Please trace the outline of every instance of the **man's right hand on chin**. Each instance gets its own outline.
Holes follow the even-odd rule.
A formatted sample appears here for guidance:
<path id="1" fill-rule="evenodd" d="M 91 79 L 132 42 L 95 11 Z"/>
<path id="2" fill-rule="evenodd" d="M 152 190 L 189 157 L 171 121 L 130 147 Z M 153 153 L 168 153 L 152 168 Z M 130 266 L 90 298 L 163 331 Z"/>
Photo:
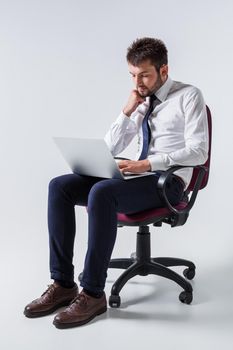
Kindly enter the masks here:
<path id="1" fill-rule="evenodd" d="M 127 103 L 123 110 L 123 112 L 126 116 L 130 117 L 132 113 L 136 110 L 139 105 L 145 101 L 145 98 L 142 97 L 136 89 L 133 89 L 130 95 Z"/>

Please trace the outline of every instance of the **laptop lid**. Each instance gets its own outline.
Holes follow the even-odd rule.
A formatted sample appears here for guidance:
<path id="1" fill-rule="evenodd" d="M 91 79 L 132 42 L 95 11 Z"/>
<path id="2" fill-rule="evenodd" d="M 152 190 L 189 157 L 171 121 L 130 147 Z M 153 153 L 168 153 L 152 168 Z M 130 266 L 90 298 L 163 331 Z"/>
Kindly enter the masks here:
<path id="1" fill-rule="evenodd" d="M 60 150 L 64 158 L 69 165 L 73 173 L 84 175 L 107 178 L 123 179 L 127 180 L 133 178 L 147 175 L 151 175 L 154 173 L 148 172 L 138 174 L 128 173 L 123 175 L 119 169 L 117 164 L 112 155 L 107 145 L 103 139 L 69 138 L 71 137 L 54 137 L 53 139 Z"/>

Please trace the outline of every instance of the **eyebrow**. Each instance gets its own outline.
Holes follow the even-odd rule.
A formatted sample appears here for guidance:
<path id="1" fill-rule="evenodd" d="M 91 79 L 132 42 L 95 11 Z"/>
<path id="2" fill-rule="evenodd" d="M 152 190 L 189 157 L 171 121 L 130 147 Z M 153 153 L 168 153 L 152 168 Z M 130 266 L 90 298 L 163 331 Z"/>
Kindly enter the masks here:
<path id="1" fill-rule="evenodd" d="M 143 71 L 138 74 L 139 75 L 145 73 L 149 73 L 149 71 Z M 132 75 L 134 75 L 134 73 L 130 72 L 128 72 Z"/>

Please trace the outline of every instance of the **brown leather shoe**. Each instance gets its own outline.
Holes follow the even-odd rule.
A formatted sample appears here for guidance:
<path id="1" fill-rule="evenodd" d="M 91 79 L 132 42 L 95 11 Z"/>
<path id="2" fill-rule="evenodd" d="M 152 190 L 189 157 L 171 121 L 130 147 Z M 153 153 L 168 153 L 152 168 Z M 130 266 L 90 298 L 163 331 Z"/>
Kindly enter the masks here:
<path id="1" fill-rule="evenodd" d="M 55 317 L 53 323 L 56 327 L 61 329 L 66 328 L 74 327 L 83 325 L 87 323 L 97 316 L 107 311 L 107 305 L 105 292 L 101 298 L 95 298 L 88 295 L 83 291 L 82 291 L 63 312 L 58 313 Z"/>
<path id="2" fill-rule="evenodd" d="M 34 300 L 24 308 L 24 316 L 31 318 L 44 316 L 50 314 L 56 310 L 60 307 L 69 305 L 69 304 L 78 294 L 78 286 L 75 284 L 73 288 L 65 288 L 61 286 L 56 282 L 52 283 L 54 284 L 49 285 L 47 290 L 38 298 Z"/>

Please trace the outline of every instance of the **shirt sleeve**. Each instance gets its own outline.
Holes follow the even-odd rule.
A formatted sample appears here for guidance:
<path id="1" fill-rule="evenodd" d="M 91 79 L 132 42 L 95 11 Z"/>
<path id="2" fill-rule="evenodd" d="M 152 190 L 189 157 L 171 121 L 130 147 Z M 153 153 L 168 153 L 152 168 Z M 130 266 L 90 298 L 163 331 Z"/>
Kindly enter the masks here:
<path id="1" fill-rule="evenodd" d="M 136 124 L 132 118 L 132 116 L 130 117 L 126 116 L 122 111 L 119 116 L 116 120 L 111 126 L 109 130 L 105 136 L 104 139 L 108 146 L 113 156 L 117 155 L 118 154 L 124 150 L 130 143 L 134 137 L 137 133 L 137 128 Z"/>
<path id="2" fill-rule="evenodd" d="M 193 88 L 183 99 L 183 106 L 185 122 L 184 129 L 184 139 L 185 147 L 169 153 L 159 153 L 148 157 L 152 171 L 161 170 L 165 170 L 174 165 L 182 165 L 186 166 L 193 165 L 193 166 L 203 164 L 205 163 L 208 157 L 208 125 L 206 107 L 203 97 L 199 89 Z"/>

